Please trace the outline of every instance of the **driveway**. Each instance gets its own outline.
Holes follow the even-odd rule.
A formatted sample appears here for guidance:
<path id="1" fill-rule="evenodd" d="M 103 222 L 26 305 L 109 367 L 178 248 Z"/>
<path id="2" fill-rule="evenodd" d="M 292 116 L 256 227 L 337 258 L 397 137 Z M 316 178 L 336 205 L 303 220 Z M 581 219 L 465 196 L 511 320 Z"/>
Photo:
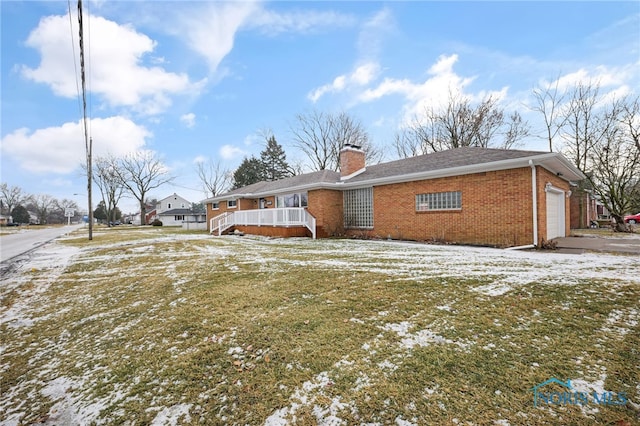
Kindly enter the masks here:
<path id="1" fill-rule="evenodd" d="M 556 247 L 562 252 L 569 253 L 582 253 L 586 251 L 607 252 L 630 254 L 636 254 L 640 255 L 640 235 L 636 234 L 632 234 L 628 236 L 621 238 L 595 236 L 571 237 L 557 238 L 553 240 L 557 243 Z"/>

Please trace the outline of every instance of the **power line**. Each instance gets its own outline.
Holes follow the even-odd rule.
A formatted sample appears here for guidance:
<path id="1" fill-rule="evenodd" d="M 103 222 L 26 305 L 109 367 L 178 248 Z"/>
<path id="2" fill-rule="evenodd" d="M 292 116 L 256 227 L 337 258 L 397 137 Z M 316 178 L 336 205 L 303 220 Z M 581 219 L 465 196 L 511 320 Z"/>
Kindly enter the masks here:
<path id="1" fill-rule="evenodd" d="M 82 109 L 80 89 L 78 75 L 75 46 L 74 39 L 73 27 L 71 7 L 71 0 L 68 0 L 68 10 L 70 26 L 70 33 L 72 50 L 72 54 L 74 66 L 74 73 L 75 79 L 78 98 L 78 110 L 80 117 L 82 114 Z"/>
<path id="2" fill-rule="evenodd" d="M 85 145 L 87 168 L 87 189 L 89 217 L 89 240 L 92 240 L 93 232 L 93 220 L 92 197 L 92 140 L 89 136 L 88 130 L 87 115 L 85 64 L 84 33 L 83 23 L 82 0 L 78 0 L 78 12 L 79 34 L 80 58 L 80 70 L 82 90 L 82 98 L 83 120 Z"/>

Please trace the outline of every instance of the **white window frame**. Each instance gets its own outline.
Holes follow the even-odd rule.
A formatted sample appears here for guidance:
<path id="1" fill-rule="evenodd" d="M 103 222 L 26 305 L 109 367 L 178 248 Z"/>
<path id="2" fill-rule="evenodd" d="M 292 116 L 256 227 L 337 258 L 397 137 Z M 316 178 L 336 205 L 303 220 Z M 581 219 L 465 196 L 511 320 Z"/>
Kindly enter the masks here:
<path id="1" fill-rule="evenodd" d="M 219 202 L 215 202 L 213 203 L 212 204 L 212 210 L 219 210 Z"/>
<path id="2" fill-rule="evenodd" d="M 237 208 L 237 200 L 227 200 L 227 208 L 231 209 L 232 208 Z M 233 205 L 230 204 L 233 203 Z"/>
<path id="3" fill-rule="evenodd" d="M 373 187 L 367 187 L 358 189 L 346 190 L 343 193 L 343 218 L 345 228 L 360 229 L 374 229 L 373 206 Z"/>
<path id="4" fill-rule="evenodd" d="M 417 212 L 436 211 L 458 211 L 462 209 L 462 191 L 449 191 L 447 192 L 426 193 L 416 194 L 415 199 L 415 208 Z"/>
<path id="5" fill-rule="evenodd" d="M 293 193 L 276 196 L 276 208 L 300 208 L 300 207 L 304 208 L 308 207 L 308 192 L 303 192 L 301 193 Z M 293 205 L 287 206 L 285 201 L 291 197 L 298 200 L 298 205 Z"/>

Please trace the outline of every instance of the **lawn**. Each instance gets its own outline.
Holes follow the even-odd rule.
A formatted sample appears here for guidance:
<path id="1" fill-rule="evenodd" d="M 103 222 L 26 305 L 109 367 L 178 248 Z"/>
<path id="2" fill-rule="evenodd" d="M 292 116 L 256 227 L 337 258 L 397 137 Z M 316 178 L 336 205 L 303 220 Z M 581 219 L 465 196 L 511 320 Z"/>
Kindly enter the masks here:
<path id="1" fill-rule="evenodd" d="M 403 425 L 638 424 L 640 391 L 640 262 L 634 257 L 598 254 L 569 255 L 542 251 L 519 251 L 385 241 L 282 239 L 251 237 L 211 237 L 202 233 L 156 228 L 96 229 L 92 243 L 81 232 L 43 248 L 1 280 L 0 293 L 0 425 L 150 424 L 327 425 Z M 553 377 L 572 384 L 570 391 L 555 383 L 544 387 L 535 407 L 533 387 Z"/>

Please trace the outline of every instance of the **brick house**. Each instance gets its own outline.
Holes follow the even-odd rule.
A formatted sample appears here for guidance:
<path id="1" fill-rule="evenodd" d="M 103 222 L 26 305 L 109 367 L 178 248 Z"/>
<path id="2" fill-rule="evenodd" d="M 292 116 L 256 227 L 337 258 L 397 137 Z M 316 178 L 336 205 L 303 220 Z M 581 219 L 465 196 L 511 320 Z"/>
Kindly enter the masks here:
<path id="1" fill-rule="evenodd" d="M 364 152 L 357 147 L 347 146 L 340 152 L 340 173 L 328 170 L 319 171 L 270 182 L 259 182 L 203 201 L 207 207 L 208 231 L 217 234 L 238 230 L 248 233 L 273 236 L 298 236 L 327 237 L 336 235 L 424 241 L 429 240 L 467 244 L 506 246 L 540 245 L 541 241 L 569 235 L 571 183 L 583 179 L 583 175 L 559 153 L 464 147 L 370 166 L 366 166 Z"/>

